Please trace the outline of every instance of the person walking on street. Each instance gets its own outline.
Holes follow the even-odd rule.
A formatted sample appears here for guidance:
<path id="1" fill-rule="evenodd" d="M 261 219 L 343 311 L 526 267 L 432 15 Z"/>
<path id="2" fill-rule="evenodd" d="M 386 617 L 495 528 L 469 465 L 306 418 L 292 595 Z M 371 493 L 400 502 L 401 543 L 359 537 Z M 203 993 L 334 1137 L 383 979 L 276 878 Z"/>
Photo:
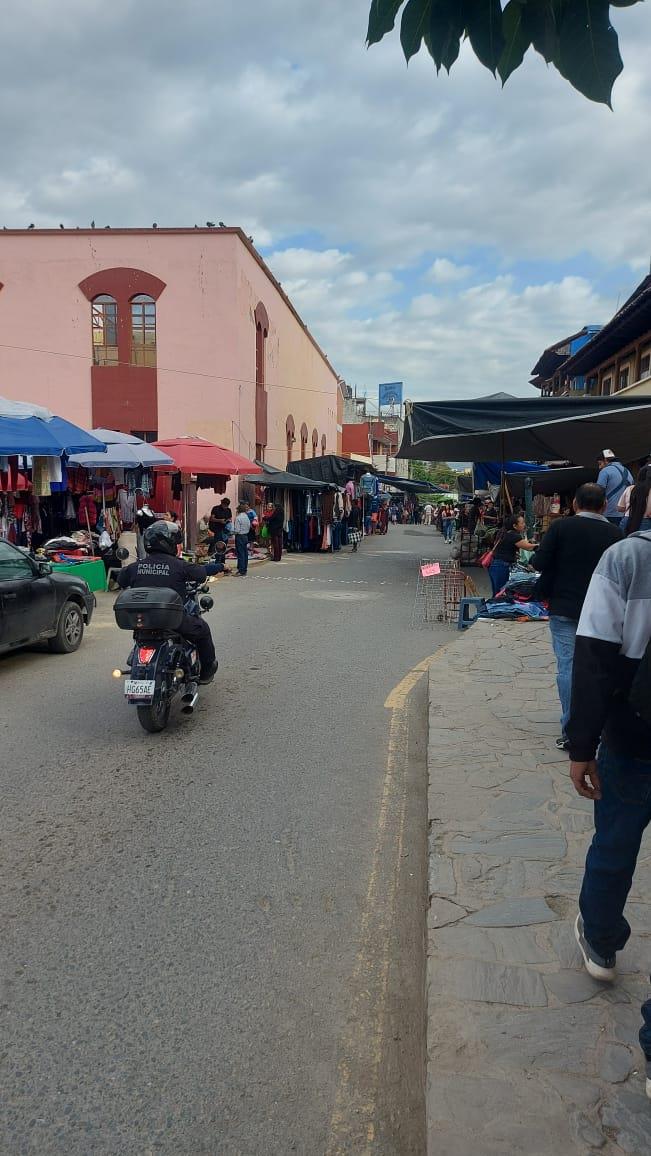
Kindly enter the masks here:
<path id="1" fill-rule="evenodd" d="M 240 503 L 237 507 L 237 511 L 234 523 L 235 544 L 237 560 L 237 572 L 238 576 L 246 576 L 248 571 L 248 546 L 251 523 L 247 512 L 248 508 L 247 503 Z"/>
<path id="2" fill-rule="evenodd" d="M 282 505 L 276 504 L 269 508 L 268 512 L 265 516 L 265 522 L 268 528 L 271 547 L 272 558 L 274 562 L 278 562 L 282 560 L 283 542 L 284 510 Z"/>
<path id="3" fill-rule="evenodd" d="M 599 471 L 597 483 L 603 487 L 605 491 L 607 502 L 606 517 L 611 522 L 619 527 L 623 515 L 619 507 L 619 501 L 625 489 L 633 484 L 633 478 L 629 470 L 620 463 L 611 449 L 604 449 L 601 453 L 598 460 Z"/>
<path id="4" fill-rule="evenodd" d="M 515 564 L 518 549 L 536 550 L 536 544 L 529 542 L 526 536 L 525 518 L 521 515 L 514 515 L 507 519 L 503 530 L 498 533 L 492 561 L 488 569 L 488 573 L 491 581 L 493 598 L 501 590 L 508 580 L 511 566 Z"/>
<path id="5" fill-rule="evenodd" d="M 616 954 L 624 949 L 632 930 L 623 912 L 632 883 L 643 834 L 651 819 L 651 531 L 646 531 L 617 542 L 604 553 L 593 574 L 580 617 L 576 640 L 570 717 L 568 723 L 571 780 L 578 794 L 593 801 L 595 832 L 587 855 L 574 932 L 588 972 L 593 978 L 613 982 L 616 974 Z M 646 1093 L 651 1099 L 651 997 L 642 1004 L 642 1026 L 638 1037 L 646 1059 Z"/>
<path id="6" fill-rule="evenodd" d="M 433 508 L 432 504 L 429 502 L 424 505 L 424 524 L 428 526 L 432 525 L 432 518 Z"/>
<path id="7" fill-rule="evenodd" d="M 352 544 L 352 553 L 357 552 L 359 543 L 362 537 L 362 515 L 359 500 L 355 498 L 348 519 L 348 539 Z"/>
<path id="8" fill-rule="evenodd" d="M 605 518 L 606 500 L 604 488 L 592 482 L 578 488 L 573 503 L 576 516 L 554 521 L 530 563 L 542 573 L 537 594 L 549 601 L 549 625 L 557 667 L 557 685 L 561 708 L 561 735 L 555 742 L 560 750 L 568 750 L 566 729 L 569 718 L 575 638 L 582 607 L 594 569 L 607 548 L 621 539 L 620 531 Z"/>

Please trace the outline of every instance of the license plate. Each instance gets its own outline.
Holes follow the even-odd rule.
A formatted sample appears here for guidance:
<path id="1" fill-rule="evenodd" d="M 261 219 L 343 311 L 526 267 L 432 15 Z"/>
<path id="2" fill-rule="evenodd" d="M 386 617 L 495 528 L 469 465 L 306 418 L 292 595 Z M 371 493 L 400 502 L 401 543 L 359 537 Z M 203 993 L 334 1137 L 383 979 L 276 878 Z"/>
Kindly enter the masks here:
<path id="1" fill-rule="evenodd" d="M 125 696 L 132 698 L 152 698 L 155 690 L 155 680 L 139 680 L 125 679 L 124 690 Z"/>

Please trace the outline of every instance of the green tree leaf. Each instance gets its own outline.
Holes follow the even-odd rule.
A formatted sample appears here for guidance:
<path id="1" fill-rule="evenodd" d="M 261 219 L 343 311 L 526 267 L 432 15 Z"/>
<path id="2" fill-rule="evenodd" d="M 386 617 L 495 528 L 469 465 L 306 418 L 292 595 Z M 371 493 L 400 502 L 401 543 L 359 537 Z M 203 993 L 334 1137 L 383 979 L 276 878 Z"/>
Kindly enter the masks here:
<path id="1" fill-rule="evenodd" d="M 449 72 L 459 55 L 460 41 L 464 31 L 464 20 L 462 6 L 459 0 L 431 0 L 429 31 L 425 38 L 428 49 L 434 60 L 438 71 L 443 67 Z"/>
<path id="2" fill-rule="evenodd" d="M 402 16 L 400 36 L 402 46 L 407 62 L 419 51 L 424 37 L 429 28 L 431 0 L 408 0 Z"/>
<path id="3" fill-rule="evenodd" d="M 369 46 L 382 40 L 385 34 L 393 30 L 398 12 L 405 0 L 372 0 L 369 16 L 369 20 L 367 36 L 367 42 Z"/>
<path id="4" fill-rule="evenodd" d="M 505 43 L 502 28 L 502 11 L 500 0 L 465 0 L 465 26 L 473 49 L 480 62 L 494 74 L 504 50 Z"/>
<path id="5" fill-rule="evenodd" d="M 577 89 L 590 99 L 611 106 L 611 96 L 613 83 L 622 70 L 623 64 L 619 51 L 617 35 L 610 22 L 608 0 L 567 0 L 562 17 L 559 34 L 559 50 L 553 61 L 558 70 Z"/>
<path id="6" fill-rule="evenodd" d="M 509 77 L 521 64 L 525 54 L 531 43 L 531 38 L 526 29 L 524 21 L 524 6 L 520 0 L 509 0 L 503 12 L 503 32 L 505 40 L 505 46 L 498 64 L 498 71 L 503 84 L 505 84 Z"/>
<path id="7" fill-rule="evenodd" d="M 558 52 L 558 37 L 560 16 L 564 0 L 527 0 L 523 7 L 523 21 L 525 29 L 535 50 L 542 56 L 548 64 L 553 62 Z"/>

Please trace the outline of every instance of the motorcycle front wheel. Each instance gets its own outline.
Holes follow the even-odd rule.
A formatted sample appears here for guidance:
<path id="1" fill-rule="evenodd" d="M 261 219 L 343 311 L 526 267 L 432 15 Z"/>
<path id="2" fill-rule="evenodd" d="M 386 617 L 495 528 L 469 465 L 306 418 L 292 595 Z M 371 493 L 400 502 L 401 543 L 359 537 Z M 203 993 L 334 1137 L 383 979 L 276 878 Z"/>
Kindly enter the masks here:
<path id="1" fill-rule="evenodd" d="M 171 703 L 168 697 L 164 696 L 148 705 L 137 706 L 137 712 L 139 721 L 144 730 L 150 733 L 160 733 L 165 729 L 168 723 L 169 719 Z"/>

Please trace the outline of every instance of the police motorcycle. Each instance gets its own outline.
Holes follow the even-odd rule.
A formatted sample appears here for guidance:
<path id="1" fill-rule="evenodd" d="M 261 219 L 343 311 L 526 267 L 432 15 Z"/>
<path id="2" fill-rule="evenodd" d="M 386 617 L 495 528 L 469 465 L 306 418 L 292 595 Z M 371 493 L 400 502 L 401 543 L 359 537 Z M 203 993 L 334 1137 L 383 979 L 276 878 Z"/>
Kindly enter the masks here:
<path id="1" fill-rule="evenodd" d="M 200 665 L 196 646 L 178 633 L 185 615 L 201 617 L 215 605 L 207 584 L 188 582 L 185 602 L 173 589 L 144 587 L 126 589 L 119 594 L 113 607 L 118 627 L 133 632 L 134 644 L 127 660 L 127 670 L 113 670 L 115 679 L 126 675 L 124 693 L 128 703 L 136 707 L 139 723 L 149 733 L 161 733 L 167 726 L 173 701 L 180 694 L 183 714 L 192 714 L 198 701 Z M 128 551 L 117 550 L 121 560 L 128 556 Z"/>

